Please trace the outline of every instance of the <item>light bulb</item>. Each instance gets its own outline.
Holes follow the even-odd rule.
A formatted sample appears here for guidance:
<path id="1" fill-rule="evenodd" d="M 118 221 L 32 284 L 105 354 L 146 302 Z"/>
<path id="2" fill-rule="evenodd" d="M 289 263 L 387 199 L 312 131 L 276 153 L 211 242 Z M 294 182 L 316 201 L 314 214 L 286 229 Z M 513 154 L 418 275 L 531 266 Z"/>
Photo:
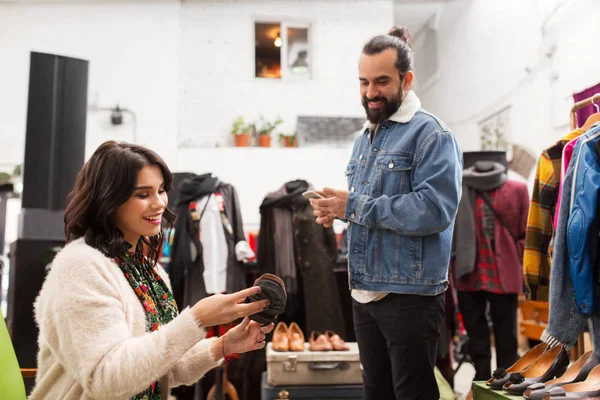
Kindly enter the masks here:
<path id="1" fill-rule="evenodd" d="M 274 42 L 274 45 L 277 47 L 281 47 L 282 43 L 281 37 L 279 36 L 277 36 Z"/>

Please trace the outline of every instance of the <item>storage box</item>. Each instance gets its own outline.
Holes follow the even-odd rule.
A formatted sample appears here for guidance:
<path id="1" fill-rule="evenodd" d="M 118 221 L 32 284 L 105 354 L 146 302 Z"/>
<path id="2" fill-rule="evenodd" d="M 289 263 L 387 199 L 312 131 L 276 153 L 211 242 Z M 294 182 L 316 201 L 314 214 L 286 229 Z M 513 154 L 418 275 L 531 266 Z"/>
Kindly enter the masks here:
<path id="1" fill-rule="evenodd" d="M 272 349 L 272 343 L 267 343 L 266 352 L 268 384 L 272 386 L 295 385 L 362 385 L 362 368 L 360 364 L 358 345 L 354 342 L 348 342 L 351 351 L 327 351 L 313 352 L 308 350 L 309 344 L 305 344 L 305 352 L 277 352 Z"/>
<path id="2" fill-rule="evenodd" d="M 264 372 L 262 377 L 261 394 L 261 400 L 277 400 L 282 399 L 285 391 L 289 400 L 363 400 L 363 390 L 362 385 L 351 385 L 309 386 L 272 386 L 267 383 L 267 372 Z"/>

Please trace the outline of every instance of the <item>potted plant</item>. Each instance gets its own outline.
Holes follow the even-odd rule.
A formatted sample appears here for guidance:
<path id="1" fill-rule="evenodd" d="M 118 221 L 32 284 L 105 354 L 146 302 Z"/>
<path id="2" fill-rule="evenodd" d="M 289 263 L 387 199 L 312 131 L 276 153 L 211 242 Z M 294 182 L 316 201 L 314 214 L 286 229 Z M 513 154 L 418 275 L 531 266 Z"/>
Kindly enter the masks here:
<path id="1" fill-rule="evenodd" d="M 272 122 L 267 121 L 261 116 L 259 125 L 256 129 L 259 136 L 259 143 L 260 147 L 270 147 L 271 139 L 271 133 L 283 122 L 279 117 L 276 121 Z"/>
<path id="2" fill-rule="evenodd" d="M 240 116 L 232 123 L 231 133 L 234 135 L 236 147 L 247 147 L 248 143 L 249 135 L 247 131 L 247 127 L 244 122 L 243 118 Z"/>
<path id="3" fill-rule="evenodd" d="M 297 147 L 297 134 L 295 131 L 294 133 L 290 135 L 280 134 L 279 136 L 279 140 L 284 142 L 284 147 Z"/>

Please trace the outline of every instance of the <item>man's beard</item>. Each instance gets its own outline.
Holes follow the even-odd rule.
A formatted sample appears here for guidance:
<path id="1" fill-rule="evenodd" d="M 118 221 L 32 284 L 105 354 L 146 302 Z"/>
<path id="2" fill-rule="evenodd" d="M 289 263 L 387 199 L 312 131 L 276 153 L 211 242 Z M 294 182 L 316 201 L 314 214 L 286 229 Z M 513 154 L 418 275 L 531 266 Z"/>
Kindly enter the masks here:
<path id="1" fill-rule="evenodd" d="M 366 96 L 363 96 L 362 103 L 365 109 L 367 118 L 371 123 L 376 124 L 381 122 L 387 119 L 395 113 L 400 107 L 402 103 L 403 92 L 401 87 L 396 96 L 391 98 L 389 101 L 384 97 L 377 97 L 369 100 Z M 374 102 L 380 101 L 381 99 L 384 103 L 384 106 L 380 108 L 376 109 L 371 109 L 367 106 L 369 101 Z"/>

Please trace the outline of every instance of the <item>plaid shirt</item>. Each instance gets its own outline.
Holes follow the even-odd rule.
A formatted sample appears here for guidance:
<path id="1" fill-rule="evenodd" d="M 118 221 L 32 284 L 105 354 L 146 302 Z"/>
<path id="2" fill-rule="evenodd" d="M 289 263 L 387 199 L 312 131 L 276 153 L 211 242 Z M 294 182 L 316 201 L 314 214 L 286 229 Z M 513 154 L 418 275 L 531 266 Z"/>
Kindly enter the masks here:
<path id="1" fill-rule="evenodd" d="M 479 195 L 475 199 L 474 210 L 477 256 L 476 267 L 474 271 L 458 280 L 457 285 L 457 290 L 462 291 L 485 291 L 498 294 L 505 293 L 500 281 L 494 250 L 495 214 Z M 486 193 L 488 199 L 495 208 L 497 193 L 497 189 Z"/>
<path id="2" fill-rule="evenodd" d="M 560 182 L 563 148 L 572 139 L 584 133 L 582 129 L 576 129 L 549 148 L 543 151 L 539 159 L 528 216 L 525 243 L 525 250 L 523 263 L 525 283 L 528 289 L 528 298 L 532 300 L 548 301 L 550 270 L 552 254 L 552 246 L 551 242 L 554 231 L 553 223 Z"/>

